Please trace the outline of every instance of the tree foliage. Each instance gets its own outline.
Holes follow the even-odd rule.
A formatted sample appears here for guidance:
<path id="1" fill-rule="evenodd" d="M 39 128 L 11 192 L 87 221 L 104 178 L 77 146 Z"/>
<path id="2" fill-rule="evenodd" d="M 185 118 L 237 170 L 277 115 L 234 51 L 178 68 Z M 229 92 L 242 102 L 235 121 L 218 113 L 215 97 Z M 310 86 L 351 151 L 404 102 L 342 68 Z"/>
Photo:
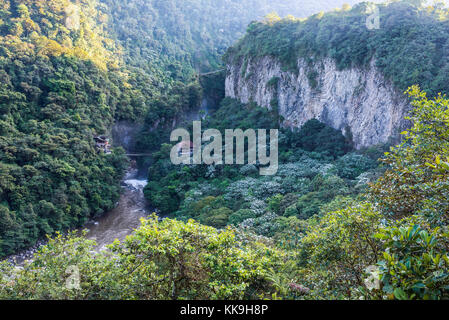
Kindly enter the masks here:
<path id="1" fill-rule="evenodd" d="M 441 95 L 433 99 L 427 98 L 427 94 L 415 86 L 408 90 L 408 94 L 414 99 L 412 103 L 414 107 L 409 118 L 414 123 L 410 130 L 403 132 L 404 139 L 401 145 L 393 148 L 385 156 L 383 160 L 390 168 L 372 188 L 373 200 L 381 203 L 386 213 L 401 217 L 419 213 L 424 214 L 434 221 L 435 225 L 447 224 L 449 211 L 448 202 L 448 191 L 449 133 L 449 113 L 448 109 L 449 103 L 448 99 Z"/>
<path id="2" fill-rule="evenodd" d="M 94 252 L 94 242 L 72 234 L 65 237 L 60 235 L 53 239 L 38 252 L 34 261 L 26 265 L 21 269 L 13 269 L 4 263 L 0 264 L 0 298 L 15 299 L 196 299 L 258 299 L 267 297 L 276 291 L 269 277 L 269 273 L 281 266 L 286 257 L 286 253 L 266 245 L 260 241 L 252 241 L 244 246 L 237 238 L 235 231 L 228 229 L 220 231 L 198 224 L 192 220 L 185 223 L 169 219 L 159 222 L 158 217 L 154 216 L 147 220 L 143 220 L 140 228 L 122 243 L 117 241 L 110 246 L 110 251 Z M 76 266 L 80 279 L 79 289 L 67 288 L 66 283 L 68 278 L 67 271 L 70 266 Z"/>

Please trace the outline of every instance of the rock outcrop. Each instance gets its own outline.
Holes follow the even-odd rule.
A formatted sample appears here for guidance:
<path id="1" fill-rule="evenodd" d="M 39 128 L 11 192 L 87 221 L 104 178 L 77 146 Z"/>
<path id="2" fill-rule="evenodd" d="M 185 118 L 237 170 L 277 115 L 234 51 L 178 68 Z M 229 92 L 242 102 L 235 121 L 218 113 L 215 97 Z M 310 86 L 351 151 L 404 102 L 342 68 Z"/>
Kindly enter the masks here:
<path id="1" fill-rule="evenodd" d="M 111 133 L 112 137 L 114 146 L 120 146 L 124 148 L 128 152 L 134 152 L 136 149 L 137 136 L 142 129 L 143 129 L 143 125 L 125 121 L 118 121 L 112 126 Z"/>
<path id="2" fill-rule="evenodd" d="M 298 59 L 298 72 L 287 71 L 283 70 L 280 62 L 271 57 L 254 58 L 244 59 L 234 64 L 228 64 L 226 82 L 226 96 L 238 99 L 245 104 L 252 101 L 261 106 L 269 108 L 276 107 L 285 120 L 283 125 L 293 127 L 300 127 L 309 120 L 315 118 L 341 131 L 346 135 L 351 134 L 356 148 L 366 147 L 380 143 L 388 142 L 389 138 L 395 135 L 409 124 L 404 118 L 410 107 L 408 100 L 403 94 L 397 91 L 378 69 L 373 60 L 368 67 L 363 69 L 357 68 L 338 70 L 336 63 L 328 58 L 311 64 L 302 59 Z"/>

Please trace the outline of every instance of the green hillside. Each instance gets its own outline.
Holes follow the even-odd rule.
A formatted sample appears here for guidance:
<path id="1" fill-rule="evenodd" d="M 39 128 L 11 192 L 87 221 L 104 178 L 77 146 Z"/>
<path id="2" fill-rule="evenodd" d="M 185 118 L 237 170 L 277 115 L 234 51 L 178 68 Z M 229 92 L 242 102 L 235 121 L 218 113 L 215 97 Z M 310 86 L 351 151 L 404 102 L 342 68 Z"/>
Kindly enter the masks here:
<path id="1" fill-rule="evenodd" d="M 324 14 L 320 13 L 305 19 L 270 17 L 261 22 L 252 23 L 248 28 L 246 36 L 228 50 L 225 59 L 237 59 L 269 55 L 278 58 L 282 63 L 285 69 L 295 71 L 298 57 L 305 58 L 311 65 L 323 57 L 333 58 L 340 69 L 365 66 L 374 58 L 378 67 L 394 84 L 399 90 L 404 91 L 412 84 L 417 84 L 432 96 L 440 92 L 449 94 L 449 84 L 446 79 L 449 69 L 449 10 L 443 6 L 417 7 L 412 4 L 413 1 L 400 1 L 378 6 L 380 14 L 380 28 L 369 30 L 366 26 L 366 20 L 370 13 L 369 5 L 364 3 Z"/>
<path id="2" fill-rule="evenodd" d="M 373 31 L 365 28 L 367 3 L 319 14 L 343 4 L 339 1 L 203 0 L 0 0 L 0 259 L 27 248 L 48 235 L 48 243 L 20 268 L 7 261 L 0 261 L 0 299 L 156 300 L 160 299 L 225 300 L 438 300 L 449 299 L 449 101 L 445 94 L 449 93 L 449 10 L 438 4 L 423 7 L 420 0 L 391 1 L 380 6 L 381 28 Z M 279 111 L 223 97 L 223 72 L 200 82 L 199 73 L 222 68 L 221 54 L 226 62 L 268 55 L 280 59 L 285 70 L 296 71 L 296 61 L 301 56 L 312 65 L 326 56 L 335 59 L 339 68 L 364 67 L 373 59 L 398 90 L 406 91 L 413 107 L 408 119 L 412 125 L 398 146 L 380 145 L 355 151 L 350 137 L 314 119 L 296 130 L 282 128 Z M 279 129 L 279 170 L 275 176 L 260 176 L 260 163 L 238 166 L 220 165 L 174 165 L 170 160 L 169 132 L 188 114 L 198 109 L 205 94 L 221 100 L 204 118 L 203 129 Z M 158 213 L 141 220 L 141 226 L 123 241 L 116 240 L 103 251 L 76 229 L 116 207 L 120 197 L 120 182 L 130 164 L 123 148 L 98 148 L 95 138 L 110 135 L 112 125 L 120 121 L 143 126 L 136 142 L 138 150 L 152 153 L 144 196 Z M 65 280 L 74 266 L 80 272 L 79 288 L 70 288 Z"/>
<path id="3" fill-rule="evenodd" d="M 0 257 L 31 245 L 38 239 L 54 232 L 82 226 L 90 218 L 105 212 L 113 207 L 119 195 L 118 183 L 126 166 L 125 156 L 118 150 L 109 155 L 98 154 L 92 137 L 107 133 L 116 120 L 145 122 L 148 127 L 158 123 L 161 129 L 152 136 L 142 136 L 138 144 L 143 149 L 158 147 L 166 127 L 186 110 L 197 106 L 202 93 L 194 73 L 198 70 L 219 68 L 219 53 L 241 34 L 248 22 L 274 9 L 287 12 L 288 2 L 281 6 L 271 6 L 269 0 L 250 1 L 243 6 L 239 1 L 184 1 L 42 0 L 0 0 L 0 217 Z M 307 9 L 295 8 L 294 13 L 308 14 L 312 7 Z M 236 12 L 246 12 L 243 16 Z"/>

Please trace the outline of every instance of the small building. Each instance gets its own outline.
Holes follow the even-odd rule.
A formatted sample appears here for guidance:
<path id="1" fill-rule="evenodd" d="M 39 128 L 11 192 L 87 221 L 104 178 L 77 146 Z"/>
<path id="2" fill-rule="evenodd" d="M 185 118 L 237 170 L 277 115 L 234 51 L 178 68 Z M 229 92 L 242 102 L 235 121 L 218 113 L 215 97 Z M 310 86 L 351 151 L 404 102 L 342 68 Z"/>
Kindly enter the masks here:
<path id="1" fill-rule="evenodd" d="M 98 136 L 94 138 L 96 145 L 97 150 L 101 151 L 105 153 L 111 153 L 110 148 L 109 139 L 105 136 Z"/>

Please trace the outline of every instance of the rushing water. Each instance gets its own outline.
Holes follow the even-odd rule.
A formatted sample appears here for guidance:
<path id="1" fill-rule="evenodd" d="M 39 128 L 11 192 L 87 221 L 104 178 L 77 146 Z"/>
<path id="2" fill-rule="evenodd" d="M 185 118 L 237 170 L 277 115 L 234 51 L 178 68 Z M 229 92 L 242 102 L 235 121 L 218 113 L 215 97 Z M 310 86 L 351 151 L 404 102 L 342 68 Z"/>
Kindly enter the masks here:
<path id="1" fill-rule="evenodd" d="M 144 197 L 143 190 L 147 183 L 146 177 L 148 172 L 148 163 L 141 164 L 138 169 L 134 159 L 133 166 L 127 173 L 122 183 L 123 190 L 118 203 L 116 207 L 99 218 L 92 220 L 81 229 L 88 229 L 87 238 L 97 241 L 97 250 L 102 250 L 107 245 L 113 243 L 115 239 L 122 241 L 136 229 L 140 226 L 140 219 L 147 216 L 152 213 Z M 7 258 L 11 262 L 20 266 L 26 260 L 31 260 L 34 254 L 46 241 L 40 241 L 37 245 Z M 208 99 L 203 99 L 201 106 L 198 111 L 186 116 L 187 121 L 199 120 L 209 114 Z M 133 131 L 124 124 L 117 130 L 115 139 L 127 142 L 128 145 L 123 145 L 129 147 L 129 142 L 133 138 L 130 132 Z"/>
<path id="2" fill-rule="evenodd" d="M 137 169 L 130 169 L 126 175 L 122 183 L 123 189 L 117 207 L 106 213 L 101 217 L 90 222 L 82 229 L 88 229 L 87 238 L 89 239 L 96 240 L 98 250 L 104 249 L 106 245 L 113 243 L 115 239 L 122 241 L 136 229 L 140 226 L 140 219 L 149 215 L 151 212 L 144 197 L 143 190 L 147 184 L 147 180 L 139 178 L 139 173 Z M 40 241 L 37 245 L 7 258 L 12 264 L 21 265 L 27 260 L 32 260 L 34 253 L 36 253 L 40 246 L 44 245 L 46 241 Z"/>
<path id="3" fill-rule="evenodd" d="M 107 245 L 112 243 L 116 239 L 122 241 L 136 229 L 140 226 L 140 219 L 149 215 L 151 212 L 144 197 L 143 190 L 147 184 L 147 180 L 136 178 L 137 172 L 132 170 L 126 176 L 122 184 L 123 190 L 117 207 L 113 209 L 101 217 L 87 224 L 84 228 L 88 230 L 87 238 L 97 241 L 98 249 L 102 249 Z"/>

